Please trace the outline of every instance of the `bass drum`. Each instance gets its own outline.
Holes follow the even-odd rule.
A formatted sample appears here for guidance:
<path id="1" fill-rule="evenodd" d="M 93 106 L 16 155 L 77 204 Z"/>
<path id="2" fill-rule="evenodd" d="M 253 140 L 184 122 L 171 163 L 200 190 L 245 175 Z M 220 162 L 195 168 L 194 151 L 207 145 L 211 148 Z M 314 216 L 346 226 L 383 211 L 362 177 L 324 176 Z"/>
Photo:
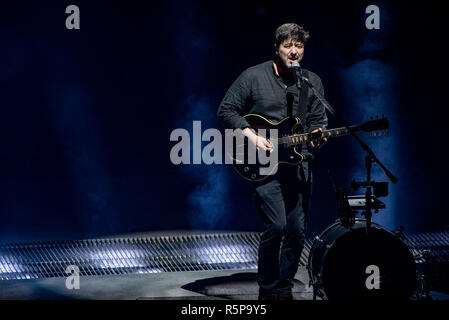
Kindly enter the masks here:
<path id="1" fill-rule="evenodd" d="M 356 219 L 354 224 L 350 229 L 343 227 L 339 221 L 329 227 L 313 242 L 308 259 L 308 270 L 310 279 L 314 289 L 314 293 L 324 299 L 331 300 L 376 299 L 410 299 L 417 285 L 417 276 L 414 258 L 408 247 L 402 240 L 392 233 L 387 231 L 375 222 L 371 224 L 369 235 L 366 234 L 366 219 Z"/>

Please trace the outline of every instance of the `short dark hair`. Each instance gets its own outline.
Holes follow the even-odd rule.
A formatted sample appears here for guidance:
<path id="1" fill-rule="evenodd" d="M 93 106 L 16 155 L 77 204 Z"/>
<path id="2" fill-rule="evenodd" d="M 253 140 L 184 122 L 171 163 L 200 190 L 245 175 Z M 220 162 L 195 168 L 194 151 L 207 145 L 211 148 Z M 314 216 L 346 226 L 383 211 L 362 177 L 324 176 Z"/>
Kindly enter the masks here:
<path id="1" fill-rule="evenodd" d="M 278 27 L 275 32 L 275 43 L 276 47 L 280 47 L 278 46 L 285 40 L 289 38 L 292 38 L 292 40 L 298 40 L 305 44 L 310 37 L 310 36 L 309 32 L 304 29 L 303 27 L 298 25 L 299 24 L 291 23 L 285 23 Z"/>

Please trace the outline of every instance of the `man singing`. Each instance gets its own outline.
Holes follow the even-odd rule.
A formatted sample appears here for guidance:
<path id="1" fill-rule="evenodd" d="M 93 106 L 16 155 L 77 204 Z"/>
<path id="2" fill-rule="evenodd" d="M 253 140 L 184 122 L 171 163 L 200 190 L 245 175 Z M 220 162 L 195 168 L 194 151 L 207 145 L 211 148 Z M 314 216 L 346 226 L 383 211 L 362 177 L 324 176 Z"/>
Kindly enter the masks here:
<path id="1" fill-rule="evenodd" d="M 327 127 L 326 109 L 305 85 L 301 86 L 301 92 L 297 89 L 292 70 L 292 62 L 301 62 L 304 55 L 304 46 L 309 38 L 309 33 L 302 27 L 293 23 L 286 23 L 277 28 L 275 35 L 275 59 L 246 69 L 229 88 L 218 109 L 217 115 L 226 128 L 242 129 L 245 136 L 260 150 L 274 150 L 269 140 L 255 133 L 243 116 L 249 113 L 258 114 L 273 122 L 278 122 L 288 116 L 299 117 L 306 132 L 319 132 Z M 307 156 L 307 160 L 298 165 L 280 165 L 276 173 L 261 181 L 254 183 L 254 203 L 264 223 L 264 227 L 259 246 L 258 273 L 259 299 L 282 300 L 292 299 L 293 280 L 297 270 L 304 243 L 306 228 L 306 220 L 311 192 L 312 175 L 311 171 L 312 149 L 320 146 L 327 141 L 325 137 L 318 137 L 302 148 L 301 153 Z M 303 69 L 303 74 L 319 92 L 323 95 L 323 86 L 320 78 L 313 72 Z M 290 104 L 291 114 L 288 114 L 287 100 Z M 294 99 L 287 99 L 288 95 Z"/>

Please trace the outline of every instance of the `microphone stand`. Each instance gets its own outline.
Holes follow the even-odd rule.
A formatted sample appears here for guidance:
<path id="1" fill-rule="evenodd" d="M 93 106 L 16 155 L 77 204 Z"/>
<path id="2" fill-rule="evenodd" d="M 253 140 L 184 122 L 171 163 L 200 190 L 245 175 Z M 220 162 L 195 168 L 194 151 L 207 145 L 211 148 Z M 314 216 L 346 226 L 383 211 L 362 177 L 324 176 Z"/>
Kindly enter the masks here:
<path id="1" fill-rule="evenodd" d="M 348 125 L 346 121 L 339 115 L 325 99 L 315 88 L 311 83 L 308 78 L 301 75 L 302 80 L 307 84 L 314 94 L 330 113 L 334 115 L 343 125 L 359 144 L 361 147 L 367 154 L 365 158 L 365 164 L 366 168 L 367 180 L 364 184 L 366 187 L 366 191 L 365 195 L 366 199 L 366 205 L 367 209 L 363 213 L 365 216 L 367 221 L 366 226 L 366 230 L 368 235 L 371 225 L 371 219 L 372 215 L 371 211 L 373 208 L 372 197 L 372 193 L 371 188 L 374 187 L 374 182 L 371 181 L 371 172 L 372 162 L 376 162 L 382 169 L 386 175 L 394 185 L 399 181 L 379 160 L 374 153 L 358 136 Z"/>

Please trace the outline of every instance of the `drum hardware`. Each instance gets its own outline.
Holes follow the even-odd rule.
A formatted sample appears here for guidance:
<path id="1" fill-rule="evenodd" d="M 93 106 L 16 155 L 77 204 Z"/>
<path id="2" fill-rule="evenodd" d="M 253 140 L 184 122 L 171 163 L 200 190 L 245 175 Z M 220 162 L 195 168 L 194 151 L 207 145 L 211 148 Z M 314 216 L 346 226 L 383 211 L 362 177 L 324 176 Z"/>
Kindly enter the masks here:
<path id="1" fill-rule="evenodd" d="M 337 189 L 333 188 L 337 191 L 336 192 L 337 210 L 342 224 L 344 227 L 349 228 L 355 223 L 355 218 L 356 212 L 351 206 L 348 199 L 347 190 L 346 188 L 341 188 Z"/>
<path id="2" fill-rule="evenodd" d="M 321 237 L 317 236 L 314 238 L 314 242 L 315 241 L 320 244 L 323 244 L 323 241 L 319 238 Z"/>
<path id="3" fill-rule="evenodd" d="M 401 225 L 397 230 L 393 232 L 396 236 L 402 240 L 407 242 L 407 240 L 403 233 L 403 231 L 405 227 Z"/>
<path id="4" fill-rule="evenodd" d="M 372 211 L 377 214 L 380 209 L 385 209 L 385 204 L 376 197 L 384 197 L 388 195 L 388 182 L 376 182 L 371 180 L 371 170 L 374 159 L 371 155 L 365 156 L 366 177 L 366 181 L 358 181 L 352 180 L 350 187 L 356 192 L 361 188 L 365 188 L 366 190 L 364 195 L 356 195 L 348 196 L 348 188 L 342 188 L 336 189 L 337 207 L 341 223 L 344 227 L 349 228 L 354 224 L 356 214 L 361 210 L 361 215 L 365 217 L 366 221 L 366 231 L 368 235 L 371 225 Z"/>
<path id="5" fill-rule="evenodd" d="M 350 228 L 354 224 L 355 218 L 359 210 L 367 210 L 368 208 L 366 201 L 366 195 L 347 195 L 347 188 L 341 188 L 336 191 L 337 199 L 337 208 L 340 220 L 343 226 Z M 379 209 L 383 209 L 386 208 L 385 204 L 381 201 L 375 196 L 372 196 L 372 204 L 371 206 L 375 213 L 378 213 Z"/>
<path id="6" fill-rule="evenodd" d="M 310 279 L 309 282 L 309 287 L 312 287 L 313 289 L 313 300 L 316 300 L 318 295 L 318 290 L 314 289 L 316 288 L 320 288 L 322 286 L 320 282 L 321 281 L 316 279 L 314 280 Z M 310 270 L 309 273 L 310 275 Z"/>
<path id="7" fill-rule="evenodd" d="M 352 196 L 347 196 L 347 200 L 349 204 L 350 207 L 355 210 L 362 210 L 367 208 L 366 203 L 365 195 L 350 195 Z M 372 205 L 376 213 L 377 213 L 379 209 L 383 209 L 386 207 L 384 203 L 380 201 L 375 195 L 372 199 L 373 204 Z"/>
<path id="8" fill-rule="evenodd" d="M 383 197 L 388 195 L 388 182 L 374 182 L 374 181 L 369 184 L 365 182 L 359 182 L 357 183 L 354 179 L 351 183 L 351 187 L 356 191 L 361 187 L 363 187 L 372 186 L 374 191 L 374 196 L 379 197 Z"/>
<path id="9" fill-rule="evenodd" d="M 417 291 L 417 299 L 422 300 L 432 300 L 432 297 L 430 295 L 431 286 L 430 284 L 431 278 L 430 280 L 431 274 L 431 265 L 434 260 L 432 255 L 431 250 L 425 250 L 421 253 L 416 255 L 415 260 L 424 259 L 424 270 L 423 274 L 418 274 L 419 283 L 419 287 Z"/>

